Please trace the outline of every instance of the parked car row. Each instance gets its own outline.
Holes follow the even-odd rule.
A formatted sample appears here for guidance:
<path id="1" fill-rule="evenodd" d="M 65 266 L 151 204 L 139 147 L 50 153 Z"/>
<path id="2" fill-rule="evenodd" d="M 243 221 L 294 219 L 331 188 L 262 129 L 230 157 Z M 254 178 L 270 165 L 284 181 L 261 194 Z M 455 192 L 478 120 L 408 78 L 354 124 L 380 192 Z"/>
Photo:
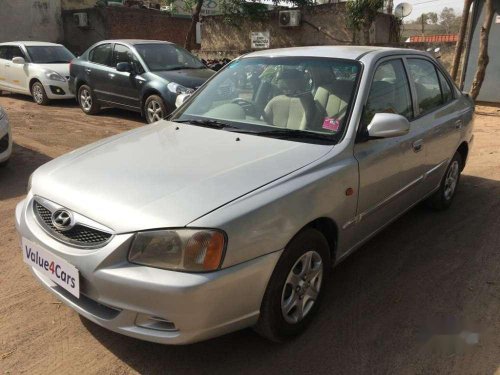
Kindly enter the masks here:
<path id="1" fill-rule="evenodd" d="M 61 44 L 34 42 L 13 42 L 0 44 L 0 90 L 23 94 L 31 95 L 37 104 L 46 105 L 50 100 L 71 98 L 75 97 L 83 112 L 90 115 L 97 114 L 102 107 L 116 107 L 141 113 L 149 124 L 162 119 L 176 108 L 176 99 L 178 95 L 193 92 L 215 73 L 188 51 L 172 43 L 162 41 L 140 40 L 107 40 L 95 44 L 77 58 Z"/>
<path id="2" fill-rule="evenodd" d="M 192 57 L 169 43 L 144 41 L 106 41 L 92 47 L 71 65 L 70 86 L 87 114 L 109 105 L 145 112 L 149 122 L 161 117 L 178 94 L 186 101 L 166 120 L 110 138 L 53 160 L 36 170 L 30 179 L 26 198 L 16 206 L 16 225 L 21 237 L 23 258 L 39 282 L 64 303 L 97 324 L 124 335 L 165 344 L 184 344 L 204 340 L 250 326 L 269 340 L 284 341 L 304 331 L 318 310 L 333 267 L 409 209 L 424 200 L 437 211 L 451 206 L 472 142 L 474 102 L 459 90 L 440 64 L 428 53 L 413 50 L 372 47 L 321 46 L 259 51 L 237 58 L 189 96 L 210 74 Z"/>

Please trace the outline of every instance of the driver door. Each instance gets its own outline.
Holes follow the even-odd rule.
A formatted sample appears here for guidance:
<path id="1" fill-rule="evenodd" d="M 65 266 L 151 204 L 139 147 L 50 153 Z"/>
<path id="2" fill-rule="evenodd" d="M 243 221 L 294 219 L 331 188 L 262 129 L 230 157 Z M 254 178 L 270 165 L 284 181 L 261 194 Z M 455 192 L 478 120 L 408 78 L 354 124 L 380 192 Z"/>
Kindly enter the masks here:
<path id="1" fill-rule="evenodd" d="M 18 92 L 23 93 L 30 93 L 28 78 L 28 61 L 27 57 L 24 53 L 19 46 L 10 46 L 11 53 L 10 51 L 11 61 L 7 65 L 7 76 L 9 77 L 12 84 L 11 88 Z M 25 59 L 25 64 L 13 64 L 12 59 L 16 57 L 21 57 Z"/>
<path id="2" fill-rule="evenodd" d="M 356 232 L 360 239 L 366 238 L 419 200 L 422 193 L 421 181 L 425 166 L 425 150 L 422 146 L 421 142 L 422 137 L 421 130 L 411 124 L 409 133 L 405 135 L 391 138 L 369 139 L 365 136 L 354 146 L 354 156 L 358 160 L 360 177 L 357 216 L 358 223 Z M 364 113 L 361 126 L 361 133 L 366 133 L 366 127 L 376 113 L 395 113 L 406 117 L 411 121 L 414 117 L 411 91 L 403 60 L 391 58 L 380 62 L 375 71 Z"/>

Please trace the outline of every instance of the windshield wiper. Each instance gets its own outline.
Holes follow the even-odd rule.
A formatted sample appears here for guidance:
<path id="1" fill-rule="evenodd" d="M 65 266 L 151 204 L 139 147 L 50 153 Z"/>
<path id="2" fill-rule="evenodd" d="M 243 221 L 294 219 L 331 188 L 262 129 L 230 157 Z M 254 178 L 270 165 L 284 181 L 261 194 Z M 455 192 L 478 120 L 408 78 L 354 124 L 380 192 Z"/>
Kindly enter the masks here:
<path id="1" fill-rule="evenodd" d="M 274 137 L 284 139 L 311 139 L 327 141 L 331 142 L 332 140 L 331 135 L 325 134 L 321 134 L 310 132 L 292 129 L 277 129 L 273 130 L 269 130 L 254 133 L 258 135 Z"/>
<path id="2" fill-rule="evenodd" d="M 64 63 L 69 63 L 69 61 L 59 60 L 55 60 L 57 61 L 51 61 L 43 63 L 45 64 L 49 64 Z"/>
<path id="3" fill-rule="evenodd" d="M 210 119 L 200 120 L 193 119 L 189 120 L 173 120 L 173 122 L 184 123 L 195 125 L 219 129 L 230 128 L 236 128 L 235 126 L 221 122 L 217 120 L 208 120 Z"/>

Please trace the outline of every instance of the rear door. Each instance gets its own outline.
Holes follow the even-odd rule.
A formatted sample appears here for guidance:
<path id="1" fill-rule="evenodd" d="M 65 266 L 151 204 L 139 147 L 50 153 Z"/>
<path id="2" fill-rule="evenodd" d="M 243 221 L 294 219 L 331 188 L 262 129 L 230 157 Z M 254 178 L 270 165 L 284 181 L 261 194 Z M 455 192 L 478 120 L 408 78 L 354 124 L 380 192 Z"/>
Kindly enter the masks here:
<path id="1" fill-rule="evenodd" d="M 0 90 L 2 89 L 6 90 L 9 86 L 6 75 L 6 65 L 9 64 L 9 60 L 7 59 L 7 55 L 9 48 L 8 46 L 4 45 L 0 45 Z"/>
<path id="2" fill-rule="evenodd" d="M 84 68 L 85 81 L 90 85 L 99 101 L 111 101 L 111 97 L 109 91 L 109 74 L 114 72 L 114 70 L 111 66 L 112 62 L 112 43 L 105 43 L 97 46 L 89 52 L 89 61 Z"/>
<path id="3" fill-rule="evenodd" d="M 28 59 L 19 46 L 13 45 L 5 45 L 0 47 L 1 48 L 0 57 L 1 66 L 0 69 L 0 83 L 4 89 L 22 93 L 29 93 L 28 82 Z M 26 64 L 14 64 L 11 60 L 15 57 L 22 57 L 26 60 Z"/>
<path id="4" fill-rule="evenodd" d="M 415 96 L 416 119 L 411 123 L 424 131 L 423 145 L 426 154 L 425 169 L 424 192 L 429 193 L 438 186 L 450 160 L 457 149 L 460 141 L 462 124 L 460 107 L 458 109 L 458 100 L 455 96 L 447 77 L 433 61 L 424 57 L 406 58 L 410 80 Z"/>

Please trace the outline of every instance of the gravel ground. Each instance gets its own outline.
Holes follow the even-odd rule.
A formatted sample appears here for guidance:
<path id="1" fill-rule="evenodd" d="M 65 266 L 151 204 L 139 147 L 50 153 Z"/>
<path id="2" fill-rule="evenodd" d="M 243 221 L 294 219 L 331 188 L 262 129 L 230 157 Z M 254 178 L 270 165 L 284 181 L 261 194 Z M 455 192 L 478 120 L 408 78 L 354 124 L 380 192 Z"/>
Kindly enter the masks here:
<path id="1" fill-rule="evenodd" d="M 25 195 L 27 179 L 34 169 L 53 158 L 96 140 L 143 125 L 140 115 L 110 109 L 97 116 L 85 116 L 72 101 L 55 103 L 47 107 L 36 106 L 29 98 L 11 95 L 0 96 L 0 103 L 10 116 L 15 144 L 11 164 L 0 172 L 0 351 L 0 373 L 93 373 L 244 374 L 248 373 L 331 374 L 500 374 L 500 108 L 477 107 L 475 141 L 453 205 L 447 212 L 435 213 L 422 206 L 416 207 L 377 236 L 335 269 L 321 309 L 307 333 L 287 344 L 277 345 L 264 341 L 249 329 L 206 342 L 182 347 L 172 347 L 143 342 L 110 332 L 82 318 L 59 302 L 37 283 L 22 260 L 18 238 L 14 226 L 14 207 Z"/>

